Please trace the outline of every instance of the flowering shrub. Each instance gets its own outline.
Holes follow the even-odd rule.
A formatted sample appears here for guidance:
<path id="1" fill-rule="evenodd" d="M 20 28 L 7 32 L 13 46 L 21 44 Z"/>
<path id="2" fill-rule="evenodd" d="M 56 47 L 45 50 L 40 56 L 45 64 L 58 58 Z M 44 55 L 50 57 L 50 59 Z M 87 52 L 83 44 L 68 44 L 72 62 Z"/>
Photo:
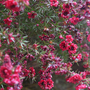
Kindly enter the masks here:
<path id="1" fill-rule="evenodd" d="M 23 88 L 23 84 L 24 80 L 32 79 L 33 83 L 35 80 L 40 87 L 40 88 L 44 90 L 49 89 L 49 90 L 53 88 L 54 86 L 53 75 L 60 75 L 65 76 L 65 78 L 66 82 L 75 84 L 76 85 L 75 89 L 78 90 L 85 89 L 90 90 L 90 76 L 89 78 L 90 72 L 89 70 L 90 66 L 90 60 L 89 62 L 90 54 L 90 23 L 90 1 L 88 0 L 57 0 L 26 0 L 0 0 L 0 90 L 20 90 Z M 77 65 L 83 68 L 83 70 L 81 70 L 74 65 Z M 39 81 L 37 79 L 38 77 Z"/>

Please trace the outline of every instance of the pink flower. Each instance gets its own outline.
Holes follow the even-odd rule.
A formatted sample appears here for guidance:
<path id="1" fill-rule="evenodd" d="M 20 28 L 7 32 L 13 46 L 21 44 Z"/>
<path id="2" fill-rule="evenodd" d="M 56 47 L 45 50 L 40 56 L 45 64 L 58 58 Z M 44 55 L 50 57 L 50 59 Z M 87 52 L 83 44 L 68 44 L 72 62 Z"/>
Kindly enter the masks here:
<path id="1" fill-rule="evenodd" d="M 82 78 L 79 74 L 75 74 L 75 75 L 70 77 L 70 78 L 67 79 L 67 81 L 75 84 L 82 80 Z"/>
<path id="2" fill-rule="evenodd" d="M 24 68 L 23 71 L 24 72 L 24 76 L 28 76 L 30 72 L 30 71 Z"/>
<path id="3" fill-rule="evenodd" d="M 90 21 L 87 21 L 87 26 L 90 26 Z"/>
<path id="4" fill-rule="evenodd" d="M 49 36 L 47 35 L 42 34 L 42 35 L 38 37 L 43 41 L 49 41 Z"/>
<path id="5" fill-rule="evenodd" d="M 33 18 L 34 19 L 37 14 L 33 11 L 27 13 L 28 15 L 29 20 L 31 18 Z"/>
<path id="6" fill-rule="evenodd" d="M 76 44 L 72 43 L 68 46 L 68 50 L 69 54 L 75 54 L 77 50 L 77 48 L 78 48 Z"/>
<path id="7" fill-rule="evenodd" d="M 5 19 L 4 18 L 4 23 L 8 25 L 9 27 L 11 24 L 12 20 L 9 19 L 9 17 Z"/>
<path id="8" fill-rule="evenodd" d="M 56 0 L 50 0 L 50 5 L 56 7 L 58 6 L 59 2 Z"/>
<path id="9" fill-rule="evenodd" d="M 38 85 L 39 85 L 41 89 L 45 89 L 47 85 L 47 84 L 46 80 L 41 79 L 38 83 Z"/>
<path id="10" fill-rule="evenodd" d="M 65 9 L 70 10 L 71 8 L 69 4 L 65 4 L 64 2 L 63 7 L 64 11 Z"/>
<path id="11" fill-rule="evenodd" d="M 74 88 L 77 90 L 79 90 L 87 88 L 87 85 L 86 84 L 81 84 L 77 86 Z"/>
<path id="12" fill-rule="evenodd" d="M 77 4 L 78 3 L 73 1 L 73 4 L 74 6 L 77 5 Z"/>
<path id="13" fill-rule="evenodd" d="M 65 18 L 69 18 L 69 11 L 67 10 L 62 10 L 62 12 L 61 17 Z"/>
<path id="14" fill-rule="evenodd" d="M 87 72 L 80 72 L 80 76 L 81 75 L 83 79 L 86 79 Z"/>
<path id="15" fill-rule="evenodd" d="M 18 74 L 14 74 L 12 75 L 8 78 L 6 78 L 3 80 L 4 82 L 5 83 L 12 86 L 18 84 L 19 84 L 20 81 L 19 76 Z"/>
<path id="16" fill-rule="evenodd" d="M 82 58 L 82 55 L 83 54 L 79 53 L 76 58 L 79 60 L 83 59 Z"/>
<path id="17" fill-rule="evenodd" d="M 33 48 L 37 49 L 38 45 L 39 44 L 33 44 Z"/>
<path id="18" fill-rule="evenodd" d="M 28 6 L 29 4 L 29 0 L 23 0 L 26 5 Z"/>
<path id="19" fill-rule="evenodd" d="M 2 81 L 5 83 L 9 85 L 12 85 L 9 78 L 6 78 Z"/>
<path id="20" fill-rule="evenodd" d="M 63 41 L 59 44 L 60 50 L 61 48 L 63 52 L 64 51 L 67 50 L 68 44 L 67 42 Z"/>
<path id="21" fill-rule="evenodd" d="M 73 40 L 72 35 L 66 35 L 66 39 L 65 39 L 68 43 L 72 43 Z"/>
<path id="22" fill-rule="evenodd" d="M 47 79 L 46 82 L 47 82 L 47 86 L 45 88 L 50 90 L 53 86 L 54 87 L 53 83 L 54 83 L 51 79 Z"/>
<path id="23" fill-rule="evenodd" d="M 8 44 L 10 44 L 10 43 L 15 41 L 15 38 L 13 37 L 13 33 L 10 33 L 8 36 L 9 41 Z"/>
<path id="24" fill-rule="evenodd" d="M 3 66 L 4 66 L 11 70 L 13 66 L 12 65 L 10 57 L 8 54 L 5 54 Z"/>
<path id="25" fill-rule="evenodd" d="M 28 60 L 32 61 L 34 58 L 35 57 L 31 54 L 27 54 L 26 57 Z"/>
<path id="26" fill-rule="evenodd" d="M 1 66 L 0 69 L 0 77 L 4 78 L 8 78 L 11 74 L 13 72 L 7 68 L 8 67 Z"/>
<path id="27" fill-rule="evenodd" d="M 89 67 L 88 63 L 83 65 L 84 68 L 88 68 Z"/>
<path id="28" fill-rule="evenodd" d="M 73 17 L 69 19 L 70 22 L 75 25 L 79 22 L 79 18 L 75 17 Z"/>
<path id="29" fill-rule="evenodd" d="M 88 42 L 90 42 L 90 33 L 87 38 Z"/>
<path id="30" fill-rule="evenodd" d="M 88 90 L 90 90 L 90 86 L 89 85 Z"/>
<path id="31" fill-rule="evenodd" d="M 85 57 L 89 57 L 89 53 L 88 52 L 84 52 L 83 50 L 83 55 L 84 53 Z"/>
<path id="32" fill-rule="evenodd" d="M 54 82 L 50 79 L 45 80 L 41 79 L 42 80 L 38 82 L 38 85 L 43 89 L 49 89 L 50 90 L 54 85 L 53 84 Z"/>
<path id="33" fill-rule="evenodd" d="M 35 74 L 35 69 L 32 67 L 28 68 L 30 69 L 30 76 L 33 77 L 34 77 L 36 73 Z"/>
<path id="34" fill-rule="evenodd" d="M 60 39 L 64 39 L 64 38 L 61 34 L 59 37 Z"/>
<path id="35" fill-rule="evenodd" d="M 16 1 L 12 0 L 6 0 L 5 5 L 5 7 L 13 11 L 19 11 L 18 3 Z"/>
<path id="36" fill-rule="evenodd" d="M 21 66 L 19 64 L 15 69 L 14 73 L 20 73 L 21 71 Z"/>

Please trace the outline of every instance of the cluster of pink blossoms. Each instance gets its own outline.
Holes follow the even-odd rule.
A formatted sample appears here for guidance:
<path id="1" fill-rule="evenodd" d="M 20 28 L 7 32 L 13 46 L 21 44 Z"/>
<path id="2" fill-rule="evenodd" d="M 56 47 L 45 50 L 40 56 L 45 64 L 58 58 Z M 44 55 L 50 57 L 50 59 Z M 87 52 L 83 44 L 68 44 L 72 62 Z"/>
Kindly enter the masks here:
<path id="1" fill-rule="evenodd" d="M 18 12 L 22 10 L 24 10 L 25 5 L 23 4 L 29 5 L 29 0 L 20 0 L 22 1 L 18 0 L 2 0 L 0 3 L 4 4 L 6 8 L 11 10 L 14 11 Z"/>
<path id="2" fill-rule="evenodd" d="M 61 49 L 63 50 L 61 51 L 68 50 L 69 54 L 75 54 L 77 50 L 77 48 L 78 48 L 76 44 L 72 43 L 73 39 L 71 35 L 66 35 L 66 39 L 59 44 L 60 48 Z"/>
<path id="3" fill-rule="evenodd" d="M 0 77 L 4 78 L 3 79 L 3 82 L 7 84 L 8 86 L 12 86 L 10 87 L 6 87 L 8 88 L 12 88 L 12 90 L 21 90 L 22 88 L 22 79 L 19 78 L 23 77 L 23 75 L 21 71 L 22 68 L 21 65 L 16 65 L 16 68 L 14 68 L 11 62 L 11 60 L 8 54 L 6 54 L 4 58 L 4 62 L 2 66 L 0 66 Z M 9 89 L 8 89 L 6 90 L 11 90 Z"/>
<path id="4" fill-rule="evenodd" d="M 21 90 L 23 86 L 22 87 L 23 80 L 27 75 L 29 78 L 33 78 L 35 75 L 35 69 L 32 67 L 28 68 L 30 69 L 28 70 L 24 68 L 23 68 L 21 64 L 20 65 L 16 64 L 15 66 L 15 64 L 11 62 L 10 56 L 7 54 L 5 54 L 4 61 L 2 66 L 0 66 L 0 77 L 3 78 L 3 82 L 1 83 L 6 83 L 4 84 L 8 85 L 7 90 Z M 3 88 L 1 89 L 0 90 L 5 90 Z"/>
<path id="5" fill-rule="evenodd" d="M 52 6 L 57 7 L 59 3 L 57 0 L 50 0 L 50 6 Z"/>
<path id="6" fill-rule="evenodd" d="M 61 15 L 61 17 L 65 18 L 69 18 L 69 11 L 71 8 L 70 4 L 65 4 L 65 2 L 63 5 L 63 9 Z"/>
<path id="7" fill-rule="evenodd" d="M 4 19 L 5 25 L 6 23 L 9 27 L 11 24 L 12 20 L 9 18 L 5 18 L 7 19 Z"/>

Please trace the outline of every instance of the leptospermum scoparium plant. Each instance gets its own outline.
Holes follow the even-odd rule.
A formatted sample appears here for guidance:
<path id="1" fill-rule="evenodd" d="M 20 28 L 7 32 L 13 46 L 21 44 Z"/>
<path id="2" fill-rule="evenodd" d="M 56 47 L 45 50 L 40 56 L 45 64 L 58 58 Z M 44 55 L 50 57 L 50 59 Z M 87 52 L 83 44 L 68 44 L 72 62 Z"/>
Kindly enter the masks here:
<path id="1" fill-rule="evenodd" d="M 60 75 L 65 76 L 66 83 L 67 82 L 72 83 L 76 85 L 75 89 L 78 90 L 85 89 L 90 90 L 90 76 L 89 78 L 90 73 L 89 69 L 90 67 L 90 63 L 89 59 L 90 55 L 90 7 L 90 1 L 88 0 L 36 0 L 0 0 L 0 90 L 21 90 L 23 87 L 23 81 L 26 79 L 31 79 L 35 81 L 39 85 L 41 89 L 46 90 L 51 90 L 54 86 L 54 81 L 52 80 L 53 76 L 51 75 Z M 80 64 L 83 69 L 84 70 L 79 70 L 79 68 L 77 68 L 73 69 L 73 65 L 75 68 L 75 64 L 79 66 Z M 37 79 L 39 76 L 39 82 Z"/>

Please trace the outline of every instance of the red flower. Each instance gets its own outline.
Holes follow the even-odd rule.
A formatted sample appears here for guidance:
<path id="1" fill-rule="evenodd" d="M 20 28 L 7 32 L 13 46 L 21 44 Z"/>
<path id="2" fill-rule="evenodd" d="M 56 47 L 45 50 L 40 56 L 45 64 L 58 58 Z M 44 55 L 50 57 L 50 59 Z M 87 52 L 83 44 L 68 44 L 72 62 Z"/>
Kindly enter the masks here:
<path id="1" fill-rule="evenodd" d="M 21 66 L 19 64 L 15 69 L 14 73 L 16 73 L 16 74 L 21 72 Z"/>
<path id="2" fill-rule="evenodd" d="M 50 5 L 56 7 L 58 6 L 59 2 L 56 0 L 50 0 Z"/>
<path id="3" fill-rule="evenodd" d="M 28 76 L 30 72 L 30 71 L 24 68 L 23 71 L 24 72 L 24 76 Z"/>
<path id="4" fill-rule="evenodd" d="M 88 42 L 90 42 L 90 33 L 87 38 Z"/>
<path id="5" fill-rule="evenodd" d="M 44 88 L 51 90 L 50 89 L 55 86 L 52 84 L 54 83 L 51 79 L 47 79 L 46 81 L 47 83 L 47 87 Z"/>
<path id="6" fill-rule="evenodd" d="M 65 39 L 68 43 L 72 43 L 73 40 L 72 35 L 66 35 L 66 39 Z"/>
<path id="7" fill-rule="evenodd" d="M 82 55 L 83 54 L 79 53 L 76 58 L 79 60 L 83 59 L 82 58 Z"/>
<path id="8" fill-rule="evenodd" d="M 4 66 L 9 69 L 11 70 L 13 66 L 12 67 L 10 56 L 7 54 L 5 54 L 3 66 Z"/>
<path id="9" fill-rule="evenodd" d="M 28 59 L 31 61 L 35 58 L 34 57 L 32 54 L 27 54 L 26 57 Z"/>
<path id="10" fill-rule="evenodd" d="M 70 10 L 71 8 L 69 4 L 65 4 L 64 2 L 63 7 L 64 11 L 65 9 Z"/>
<path id="11" fill-rule="evenodd" d="M 10 76 L 11 85 L 12 83 L 14 85 L 19 83 L 20 81 L 19 74 L 14 74 Z"/>
<path id="12" fill-rule="evenodd" d="M 33 44 L 33 49 L 34 47 L 37 51 L 38 44 Z"/>
<path id="13" fill-rule="evenodd" d="M 90 26 L 90 20 L 87 21 L 87 26 Z"/>
<path id="14" fill-rule="evenodd" d="M 84 64 L 83 66 L 84 68 L 88 68 L 90 66 L 88 64 Z"/>
<path id="15" fill-rule="evenodd" d="M 28 68 L 30 69 L 30 76 L 33 77 L 34 77 L 36 73 L 35 74 L 35 69 L 32 67 Z"/>
<path id="16" fill-rule="evenodd" d="M 43 89 L 49 89 L 50 90 L 54 85 L 53 84 L 54 82 L 50 79 L 45 80 L 41 79 L 42 80 L 38 82 L 38 85 Z"/>
<path id="17" fill-rule="evenodd" d="M 89 19 L 90 17 L 90 10 L 86 10 L 85 8 L 86 11 L 84 13 L 85 18 Z"/>
<path id="18" fill-rule="evenodd" d="M 40 77 L 42 79 L 46 79 L 44 80 L 48 79 L 51 79 L 52 77 L 53 76 L 49 73 L 43 73 Z"/>
<path id="19" fill-rule="evenodd" d="M 27 13 L 28 15 L 29 20 L 31 18 L 35 18 L 35 17 L 37 14 L 33 11 Z"/>
<path id="20" fill-rule="evenodd" d="M 39 72 L 39 73 L 41 77 L 44 73 L 44 70 L 39 69 L 41 70 Z"/>
<path id="21" fill-rule="evenodd" d="M 67 10 L 63 10 L 61 16 L 61 17 L 65 18 L 69 18 L 69 11 Z"/>
<path id="22" fill-rule="evenodd" d="M 6 8 L 7 8 L 13 11 L 19 11 L 18 3 L 16 1 L 12 0 L 6 0 L 5 4 Z"/>
<path id="23" fill-rule="evenodd" d="M 63 39 L 65 38 L 61 35 L 59 35 L 60 40 L 61 39 Z"/>
<path id="24" fill-rule="evenodd" d="M 80 72 L 80 76 L 81 75 L 83 79 L 86 79 L 87 74 L 86 70 L 85 72 Z"/>
<path id="25" fill-rule="evenodd" d="M 72 67 L 72 63 L 70 61 L 68 64 L 67 62 L 67 67 Z"/>
<path id="26" fill-rule="evenodd" d="M 72 43 L 70 43 L 72 44 L 68 46 L 68 50 L 69 54 L 75 54 L 77 49 L 78 48 L 76 44 Z"/>
<path id="27" fill-rule="evenodd" d="M 23 0 L 23 1 L 28 7 L 29 3 L 29 0 Z"/>
<path id="28" fill-rule="evenodd" d="M 90 86 L 89 85 L 88 90 L 90 90 Z"/>
<path id="29" fill-rule="evenodd" d="M 2 81 L 5 83 L 9 85 L 12 85 L 10 79 L 8 78 L 6 78 Z"/>
<path id="30" fill-rule="evenodd" d="M 60 48 L 61 50 L 62 48 L 62 52 L 63 51 L 67 50 L 68 43 L 67 43 L 64 41 L 63 41 L 59 44 Z"/>
<path id="31" fill-rule="evenodd" d="M 69 19 L 70 22 L 75 25 L 79 22 L 79 18 L 73 17 Z"/>
<path id="32" fill-rule="evenodd" d="M 1 66 L 0 69 L 0 76 L 3 78 L 8 78 L 11 74 L 12 73 L 11 70 L 10 71 L 7 67 Z"/>
<path id="33" fill-rule="evenodd" d="M 70 78 L 67 79 L 67 81 L 75 84 L 82 80 L 82 78 L 79 74 L 75 74 L 75 75 L 70 77 Z"/>
<path id="34" fill-rule="evenodd" d="M 4 19 L 4 23 L 8 25 L 9 27 L 11 24 L 12 20 L 8 19 L 10 18 L 5 18 L 7 19 Z"/>
<path id="35" fill-rule="evenodd" d="M 87 85 L 85 84 L 81 84 L 75 87 L 77 89 L 75 90 L 79 90 L 87 88 Z"/>
<path id="36" fill-rule="evenodd" d="M 38 83 L 38 85 L 41 87 L 39 88 L 45 89 L 47 84 L 46 80 L 41 79 Z"/>
<path id="37" fill-rule="evenodd" d="M 13 33 L 10 33 L 8 36 L 9 41 L 8 44 L 10 44 L 10 43 L 15 41 L 15 38 L 13 37 Z"/>
<path id="38" fill-rule="evenodd" d="M 12 86 L 15 85 L 19 84 L 20 81 L 19 76 L 18 74 L 14 74 L 12 75 L 8 78 L 6 78 L 3 80 L 4 82 L 5 83 Z"/>
<path id="39" fill-rule="evenodd" d="M 43 41 L 49 41 L 49 36 L 47 35 L 41 34 L 43 35 L 38 37 Z"/>

